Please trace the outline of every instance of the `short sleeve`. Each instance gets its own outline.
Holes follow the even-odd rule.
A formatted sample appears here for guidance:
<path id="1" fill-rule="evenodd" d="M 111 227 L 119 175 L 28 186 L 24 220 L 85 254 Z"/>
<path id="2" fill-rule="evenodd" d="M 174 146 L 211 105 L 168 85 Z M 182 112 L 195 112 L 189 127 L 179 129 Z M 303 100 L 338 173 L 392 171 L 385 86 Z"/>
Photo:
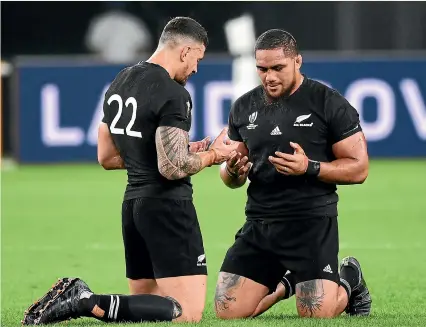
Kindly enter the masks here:
<path id="1" fill-rule="evenodd" d="M 177 97 L 166 101 L 160 110 L 159 126 L 167 126 L 179 128 L 188 132 L 191 127 L 191 102 L 189 98 L 182 96 Z"/>
<path id="2" fill-rule="evenodd" d="M 103 105 L 103 111 L 102 122 L 107 124 L 111 123 L 110 122 L 108 111 L 108 107 L 109 107 L 105 98 Z"/>
<path id="3" fill-rule="evenodd" d="M 228 136 L 230 140 L 234 141 L 243 142 L 243 140 L 235 124 L 234 117 L 235 113 L 236 103 L 234 103 L 230 111 L 228 121 Z"/>
<path id="4" fill-rule="evenodd" d="M 326 113 L 330 134 L 331 139 L 333 144 L 338 142 L 358 132 L 363 131 L 360 124 L 359 115 L 357 111 L 343 96 L 339 95 L 339 98 L 328 102 L 326 106 Z"/>

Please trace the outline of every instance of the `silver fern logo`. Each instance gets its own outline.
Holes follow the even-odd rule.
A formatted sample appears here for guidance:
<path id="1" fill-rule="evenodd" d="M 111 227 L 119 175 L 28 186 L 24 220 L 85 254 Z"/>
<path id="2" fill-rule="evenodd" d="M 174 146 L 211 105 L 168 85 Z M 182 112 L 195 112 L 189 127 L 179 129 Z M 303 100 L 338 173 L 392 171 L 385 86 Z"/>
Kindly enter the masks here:
<path id="1" fill-rule="evenodd" d="M 198 256 L 197 261 L 197 266 L 204 266 L 208 265 L 206 263 L 206 258 L 205 254 L 201 254 L 203 255 Z"/>
<path id="2" fill-rule="evenodd" d="M 249 116 L 249 120 L 250 124 L 247 127 L 247 129 L 254 129 L 259 125 L 254 125 L 254 121 L 255 122 L 257 118 L 258 113 L 257 111 L 255 112 L 250 115 Z"/>
<path id="3" fill-rule="evenodd" d="M 302 127 L 311 127 L 313 126 L 313 122 L 309 123 L 303 123 L 305 124 L 300 123 L 310 118 L 311 114 L 307 114 L 309 115 L 302 115 L 297 117 L 295 121 L 293 126 Z"/>

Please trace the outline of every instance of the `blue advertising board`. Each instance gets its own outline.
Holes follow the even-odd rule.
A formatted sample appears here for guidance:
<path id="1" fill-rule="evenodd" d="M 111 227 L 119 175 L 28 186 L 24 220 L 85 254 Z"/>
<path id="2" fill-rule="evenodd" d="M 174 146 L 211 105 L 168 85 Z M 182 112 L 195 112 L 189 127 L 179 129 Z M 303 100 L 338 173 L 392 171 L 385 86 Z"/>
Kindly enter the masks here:
<path id="1" fill-rule="evenodd" d="M 54 162 L 96 161 L 96 150 L 97 128 L 102 116 L 102 106 L 104 93 L 115 76 L 124 66 L 110 65 L 81 65 L 71 62 L 65 64 L 41 64 L 31 63 L 18 65 L 16 72 L 16 119 L 15 124 L 17 139 L 15 151 L 17 159 L 23 163 Z M 395 60 L 346 60 L 308 61 L 304 63 L 302 71 L 308 76 L 331 86 L 343 94 L 360 113 L 361 122 L 368 141 L 370 157 L 426 157 L 426 58 L 422 60 L 399 59 Z M 190 79 L 187 88 L 193 98 L 193 127 L 191 131 L 191 140 L 200 139 L 207 135 L 215 136 L 226 123 L 232 98 L 232 60 L 207 60 L 201 63 L 197 74 Z"/>

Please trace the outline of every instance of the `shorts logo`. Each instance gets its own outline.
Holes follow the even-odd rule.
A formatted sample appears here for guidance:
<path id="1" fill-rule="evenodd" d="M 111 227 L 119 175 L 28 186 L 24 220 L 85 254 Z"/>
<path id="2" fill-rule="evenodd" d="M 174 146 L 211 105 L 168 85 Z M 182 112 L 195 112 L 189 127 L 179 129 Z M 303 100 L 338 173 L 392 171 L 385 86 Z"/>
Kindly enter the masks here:
<path id="1" fill-rule="evenodd" d="M 293 126 L 300 127 L 311 127 L 313 126 L 313 122 L 309 123 L 302 124 L 301 122 L 305 121 L 307 119 L 312 115 L 310 114 L 306 115 L 302 115 L 296 118 L 296 119 Z"/>
<path id="2" fill-rule="evenodd" d="M 247 127 L 247 129 L 254 129 L 259 125 L 256 125 L 252 124 L 256 121 L 258 113 L 256 112 L 258 111 L 255 112 L 250 115 L 249 116 L 249 120 L 250 124 Z"/>
<path id="3" fill-rule="evenodd" d="M 197 262 L 197 266 L 206 266 L 206 258 L 205 254 L 201 254 L 203 255 L 198 256 Z"/>
<path id="4" fill-rule="evenodd" d="M 333 273 L 332 269 L 331 269 L 330 265 L 327 265 L 323 270 L 324 272 Z"/>

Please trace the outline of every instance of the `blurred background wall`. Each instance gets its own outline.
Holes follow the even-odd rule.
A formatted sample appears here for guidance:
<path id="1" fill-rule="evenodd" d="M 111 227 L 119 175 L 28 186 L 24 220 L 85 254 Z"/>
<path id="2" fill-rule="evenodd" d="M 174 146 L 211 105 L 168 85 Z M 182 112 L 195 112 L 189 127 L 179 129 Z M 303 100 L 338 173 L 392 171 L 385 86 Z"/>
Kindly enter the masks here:
<path id="1" fill-rule="evenodd" d="M 206 135 L 214 136 L 226 122 L 230 104 L 236 96 L 247 91 L 257 83 L 251 49 L 255 37 L 270 28 L 283 28 L 292 33 L 297 40 L 304 56 L 303 72 L 336 88 L 358 109 L 369 143 L 370 155 L 381 157 L 426 157 L 426 2 L 189 2 L 185 1 L 167 2 L 138 1 L 130 2 L 58 2 L 1 2 L 2 107 L 2 150 L 4 156 L 11 156 L 21 162 L 96 161 L 96 129 L 99 121 L 104 91 L 117 73 L 125 66 L 146 58 L 155 49 L 157 40 L 166 22 L 174 16 L 190 16 L 197 20 L 208 30 L 210 42 L 206 58 L 201 65 L 198 74 L 191 79 L 187 87 L 194 99 L 195 109 L 191 138 L 200 138 Z"/>

